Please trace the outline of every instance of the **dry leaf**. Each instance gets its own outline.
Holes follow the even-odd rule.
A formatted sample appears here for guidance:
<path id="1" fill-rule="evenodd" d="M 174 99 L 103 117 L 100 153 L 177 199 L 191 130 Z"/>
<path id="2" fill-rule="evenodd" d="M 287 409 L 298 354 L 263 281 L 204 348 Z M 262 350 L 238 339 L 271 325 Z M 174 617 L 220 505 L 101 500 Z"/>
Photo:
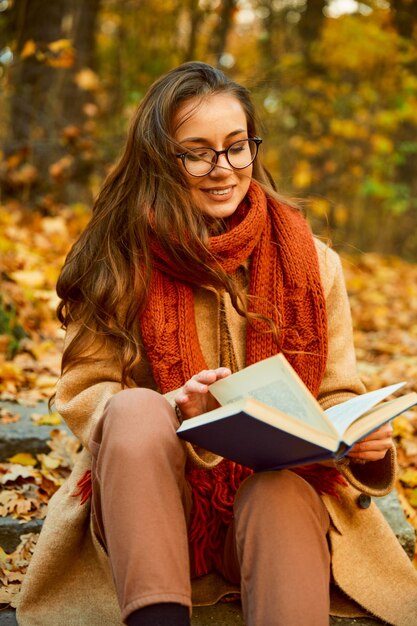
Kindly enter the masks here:
<path id="1" fill-rule="evenodd" d="M 408 469 L 400 475 L 400 481 L 405 485 L 409 487 L 417 487 L 417 469 L 410 469 L 412 468 Z"/>
<path id="2" fill-rule="evenodd" d="M 9 463 L 19 464 L 23 466 L 35 466 L 37 462 L 36 458 L 35 458 L 29 453 L 18 453 L 8 459 Z"/>
<path id="3" fill-rule="evenodd" d="M 24 59 L 35 54 L 37 48 L 35 43 L 33 40 L 29 40 L 25 42 L 25 43 L 20 54 L 21 59 Z"/>
<path id="4" fill-rule="evenodd" d="M 4 424 L 15 423 L 21 419 L 21 415 L 17 413 L 16 414 L 1 406 L 0 411 L 0 424 Z"/>
<path id="5" fill-rule="evenodd" d="M 53 413 L 39 414 L 35 413 L 31 414 L 31 418 L 34 423 L 39 426 L 42 425 L 49 425 L 54 426 L 62 424 L 62 419 L 60 415 L 56 412 L 51 412 Z M 55 382 L 56 384 L 56 379 Z"/>

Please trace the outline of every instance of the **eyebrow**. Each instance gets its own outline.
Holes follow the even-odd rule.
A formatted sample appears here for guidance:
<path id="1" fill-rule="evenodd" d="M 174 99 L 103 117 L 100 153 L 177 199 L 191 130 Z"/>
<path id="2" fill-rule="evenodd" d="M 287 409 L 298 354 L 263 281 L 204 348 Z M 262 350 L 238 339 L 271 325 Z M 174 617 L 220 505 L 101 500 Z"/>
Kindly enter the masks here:
<path id="1" fill-rule="evenodd" d="M 210 143 L 207 138 L 199 137 L 189 137 L 179 140 L 180 143 L 188 142 L 191 143 Z M 229 133 L 225 138 L 226 139 L 232 138 L 233 137 L 239 134 L 248 132 L 247 129 L 238 129 Z"/>

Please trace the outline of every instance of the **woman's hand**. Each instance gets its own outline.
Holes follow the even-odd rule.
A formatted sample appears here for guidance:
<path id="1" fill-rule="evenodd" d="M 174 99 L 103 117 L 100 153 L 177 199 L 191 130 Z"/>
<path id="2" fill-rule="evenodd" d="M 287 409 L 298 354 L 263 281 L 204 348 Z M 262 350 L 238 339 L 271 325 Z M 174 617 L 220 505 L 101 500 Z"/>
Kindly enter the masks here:
<path id="1" fill-rule="evenodd" d="M 231 370 L 224 367 L 210 370 L 204 370 L 195 375 L 185 383 L 181 390 L 175 398 L 175 401 L 185 419 L 191 418 L 211 410 L 217 407 L 218 403 L 210 393 L 208 386 L 218 380 L 231 375 Z"/>
<path id="2" fill-rule="evenodd" d="M 383 459 L 388 449 L 390 449 L 393 443 L 393 439 L 392 437 L 393 431 L 391 425 L 388 423 L 382 426 L 359 441 L 353 446 L 347 456 L 354 460 L 375 461 Z"/>

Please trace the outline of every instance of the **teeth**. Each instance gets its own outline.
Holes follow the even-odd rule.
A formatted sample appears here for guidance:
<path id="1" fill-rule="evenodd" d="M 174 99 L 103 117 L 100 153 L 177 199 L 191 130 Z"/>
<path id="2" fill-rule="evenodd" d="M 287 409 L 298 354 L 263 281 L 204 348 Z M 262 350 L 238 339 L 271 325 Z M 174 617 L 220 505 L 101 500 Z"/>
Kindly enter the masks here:
<path id="1" fill-rule="evenodd" d="M 231 188 L 226 188 L 228 189 L 216 190 L 209 190 L 209 193 L 215 195 L 225 195 L 230 192 Z"/>

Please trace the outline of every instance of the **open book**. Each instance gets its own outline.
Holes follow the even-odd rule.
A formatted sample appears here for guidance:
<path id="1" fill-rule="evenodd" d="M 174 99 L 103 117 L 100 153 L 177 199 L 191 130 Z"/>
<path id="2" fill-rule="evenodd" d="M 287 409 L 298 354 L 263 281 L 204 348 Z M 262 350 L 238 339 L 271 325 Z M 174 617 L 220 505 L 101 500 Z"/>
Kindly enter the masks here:
<path id="1" fill-rule="evenodd" d="M 413 392 L 386 402 L 381 402 L 406 384 L 399 383 L 360 395 L 324 411 L 281 353 L 244 369 L 211 385 L 209 390 L 222 406 L 204 414 L 184 421 L 177 431 L 178 436 L 203 448 L 258 471 L 269 470 L 301 465 L 327 459 L 338 459 L 345 455 L 354 443 L 404 411 L 417 404 L 417 393 Z"/>

